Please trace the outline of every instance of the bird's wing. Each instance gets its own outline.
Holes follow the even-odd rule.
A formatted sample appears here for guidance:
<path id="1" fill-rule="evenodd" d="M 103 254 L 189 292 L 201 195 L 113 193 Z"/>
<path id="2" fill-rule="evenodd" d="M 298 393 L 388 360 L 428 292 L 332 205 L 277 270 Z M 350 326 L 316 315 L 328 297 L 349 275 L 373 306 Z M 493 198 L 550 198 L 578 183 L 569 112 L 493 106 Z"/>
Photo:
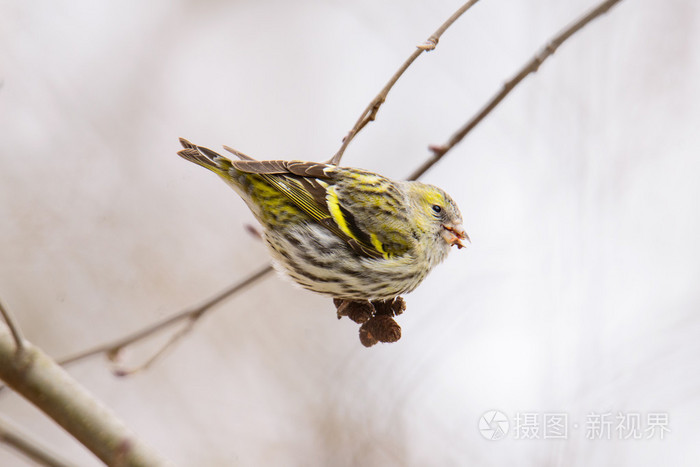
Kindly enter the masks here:
<path id="1" fill-rule="evenodd" d="M 411 218 L 408 201 L 400 184 L 378 174 L 359 169 L 339 168 L 335 170 L 338 175 L 336 184 L 329 199 L 329 204 L 336 203 L 350 229 L 366 243 L 370 244 L 386 258 L 402 256 L 414 248 L 420 237 L 419 232 L 414 228 L 415 220 Z"/>
<path id="2" fill-rule="evenodd" d="M 237 156 L 240 160 L 233 161 L 207 148 L 199 146 L 180 138 L 183 149 L 178 154 L 223 176 L 233 170 L 244 173 L 257 175 L 268 184 L 295 204 L 301 210 L 347 243 L 359 255 L 369 258 L 387 258 L 404 254 L 417 239 L 406 229 L 410 224 L 405 205 L 394 184 L 382 176 L 358 169 L 339 168 L 334 165 L 312 162 L 275 160 L 259 161 L 226 146 L 226 150 Z"/>
<path id="3" fill-rule="evenodd" d="M 272 160 L 266 161 L 241 160 L 232 162 L 233 168 L 243 173 L 257 174 L 320 224 L 348 243 L 355 252 L 362 256 L 370 258 L 382 258 L 388 256 L 379 243 L 372 241 L 372 235 L 366 232 L 357 225 L 353 216 L 345 207 L 343 201 L 336 192 L 334 179 L 332 172 L 335 166 L 312 162 Z"/>

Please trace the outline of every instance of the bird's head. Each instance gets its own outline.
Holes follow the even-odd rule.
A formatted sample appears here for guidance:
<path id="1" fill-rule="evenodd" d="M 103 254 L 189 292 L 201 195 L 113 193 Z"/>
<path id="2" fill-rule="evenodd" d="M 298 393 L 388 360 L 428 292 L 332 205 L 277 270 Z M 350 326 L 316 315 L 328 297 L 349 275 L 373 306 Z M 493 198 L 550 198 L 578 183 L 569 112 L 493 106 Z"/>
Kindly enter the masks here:
<path id="1" fill-rule="evenodd" d="M 471 241 L 464 229 L 462 217 L 458 207 L 451 197 L 440 188 L 418 182 L 409 182 L 409 195 L 413 205 L 417 226 L 426 235 L 445 250 L 449 250 L 449 247 L 454 246 L 461 248 L 465 247 L 464 241 Z"/>

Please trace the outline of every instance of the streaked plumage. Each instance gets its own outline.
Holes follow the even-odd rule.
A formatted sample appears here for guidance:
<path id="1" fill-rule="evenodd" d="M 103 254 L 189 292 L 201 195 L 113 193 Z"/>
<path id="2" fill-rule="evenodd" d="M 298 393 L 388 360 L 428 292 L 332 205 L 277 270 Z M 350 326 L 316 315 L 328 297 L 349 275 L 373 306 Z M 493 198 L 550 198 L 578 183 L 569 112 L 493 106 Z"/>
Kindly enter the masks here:
<path id="1" fill-rule="evenodd" d="M 356 300 L 388 299 L 412 291 L 434 266 L 446 258 L 451 246 L 463 247 L 461 240 L 468 238 L 462 227 L 461 215 L 454 201 L 440 188 L 418 182 L 393 181 L 372 172 L 320 163 L 296 161 L 257 161 L 229 148 L 224 147 L 242 160 L 233 161 L 211 150 L 180 139 L 183 149 L 177 153 L 188 160 L 213 171 L 237 191 L 264 228 L 264 239 L 270 250 L 276 268 L 307 289 L 337 298 Z"/>

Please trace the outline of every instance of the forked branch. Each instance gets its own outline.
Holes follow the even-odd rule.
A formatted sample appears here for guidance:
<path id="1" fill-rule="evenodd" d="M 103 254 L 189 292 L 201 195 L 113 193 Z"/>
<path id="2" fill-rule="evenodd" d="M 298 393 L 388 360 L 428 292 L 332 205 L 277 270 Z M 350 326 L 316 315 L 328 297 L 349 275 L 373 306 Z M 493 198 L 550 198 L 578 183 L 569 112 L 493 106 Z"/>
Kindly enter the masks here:
<path id="1" fill-rule="evenodd" d="M 182 322 L 187 321 L 184 327 L 173 335 L 163 347 L 155 353 L 142 364 L 134 368 L 129 369 L 116 367 L 114 371 L 117 375 L 124 376 L 147 368 L 156 360 L 170 347 L 190 331 L 196 321 L 218 304 L 222 302 L 268 275 L 273 269 L 269 265 L 264 268 L 240 281 L 216 295 L 210 298 L 200 305 L 193 308 L 186 309 L 176 314 L 117 340 L 108 343 L 102 344 L 59 361 L 60 365 L 67 365 L 96 355 L 107 354 L 112 362 L 116 362 L 120 351 L 136 342 L 144 339 Z"/>

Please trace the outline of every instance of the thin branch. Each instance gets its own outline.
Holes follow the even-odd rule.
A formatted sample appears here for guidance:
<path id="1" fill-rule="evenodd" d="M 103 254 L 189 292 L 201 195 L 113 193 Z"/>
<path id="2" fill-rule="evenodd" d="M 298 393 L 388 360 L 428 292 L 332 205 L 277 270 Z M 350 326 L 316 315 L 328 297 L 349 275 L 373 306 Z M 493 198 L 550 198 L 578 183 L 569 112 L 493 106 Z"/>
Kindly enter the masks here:
<path id="1" fill-rule="evenodd" d="M 128 429 L 114 413 L 94 397 L 62 368 L 42 351 L 28 342 L 24 342 L 24 358 L 18 360 L 15 355 L 15 344 L 8 327 L 0 323 L 0 377 L 10 387 L 54 420 L 107 465 L 140 466 L 156 466 L 169 464 Z"/>
<path id="2" fill-rule="evenodd" d="M 119 366 L 115 366 L 113 372 L 118 376 L 129 376 L 139 372 L 147 370 L 175 344 L 193 329 L 196 322 L 201 315 L 191 315 L 185 326 L 181 328 L 169 338 L 167 342 L 158 349 L 153 355 L 143 362 L 135 367 L 129 368 Z M 110 358 L 116 365 L 117 355 L 116 353 L 109 353 L 112 357 Z"/>
<path id="3" fill-rule="evenodd" d="M 73 464 L 62 459 L 47 448 L 32 440 L 28 435 L 24 434 L 10 422 L 2 417 L 0 417 L 0 442 L 1 442 L 13 448 L 38 464 L 51 467 L 69 467 Z"/>
<path id="4" fill-rule="evenodd" d="M 418 45 L 416 49 L 406 61 L 401 66 L 386 84 L 376 97 L 368 105 L 360 116 L 354 126 L 346 136 L 339 150 L 329 161 L 330 164 L 338 165 L 347 147 L 354 137 L 370 122 L 374 120 L 379 109 L 384 102 L 390 90 L 406 70 L 421 53 L 435 49 L 443 33 L 465 12 L 478 2 L 478 0 L 470 0 L 463 5 L 449 18 L 422 44 Z"/>
<path id="5" fill-rule="evenodd" d="M 457 144 L 470 132 L 528 75 L 536 72 L 544 61 L 548 58 L 568 39 L 591 21 L 605 13 L 622 0 L 606 0 L 571 24 L 551 40 L 509 80 L 505 82 L 501 90 L 492 97 L 483 108 L 450 138 L 447 143 L 437 146 L 430 146 L 433 155 L 409 176 L 409 180 L 415 180 L 421 176 L 434 165 L 450 150 Z"/>
<path id="6" fill-rule="evenodd" d="M 106 344 L 102 344 L 59 361 L 60 365 L 68 365 L 95 355 L 105 353 L 111 356 L 112 360 L 123 348 L 172 326 L 184 320 L 188 320 L 192 323 L 200 318 L 209 310 L 224 300 L 268 275 L 273 269 L 269 265 L 235 284 L 196 307 L 184 310 L 172 316 L 129 335 Z M 148 360 L 154 360 L 163 354 L 164 350 L 185 335 L 193 325 L 189 323 L 184 332 L 179 332 L 160 350 Z M 151 365 L 147 360 L 145 366 Z"/>
<path id="7" fill-rule="evenodd" d="M 19 356 L 23 354 L 24 348 L 24 339 L 19 326 L 9 310 L 4 307 L 0 300 L 0 312 L 4 319 L 12 334 L 16 347 L 16 355 Z"/>

